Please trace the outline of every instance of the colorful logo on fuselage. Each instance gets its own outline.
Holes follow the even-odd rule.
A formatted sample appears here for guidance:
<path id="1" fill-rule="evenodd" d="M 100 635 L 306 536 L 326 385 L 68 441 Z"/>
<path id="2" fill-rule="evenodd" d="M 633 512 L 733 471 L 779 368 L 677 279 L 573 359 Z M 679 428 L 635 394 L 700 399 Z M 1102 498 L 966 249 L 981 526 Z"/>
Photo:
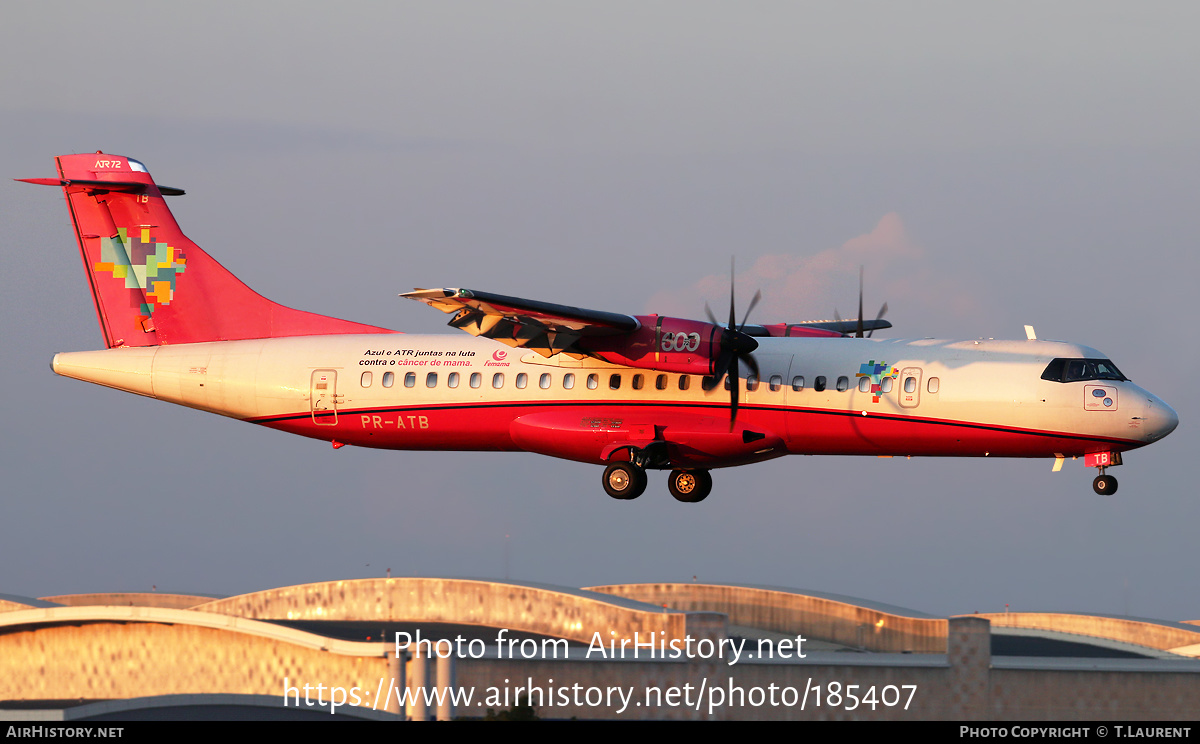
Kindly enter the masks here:
<path id="1" fill-rule="evenodd" d="M 883 393 L 883 379 L 889 377 L 893 379 L 898 377 L 899 371 L 893 366 L 882 361 L 878 363 L 872 360 L 867 363 L 860 365 L 860 370 L 855 376 L 861 378 L 865 377 L 871 380 L 870 392 L 872 396 L 872 402 L 878 403 Z"/>
<path id="2" fill-rule="evenodd" d="M 124 280 L 126 288 L 139 291 L 132 292 L 131 304 L 139 313 L 140 320 L 150 317 L 157 306 L 169 304 L 173 298 L 177 276 L 185 271 L 186 258 L 179 249 L 151 238 L 149 228 L 140 229 L 140 234 L 130 235 L 127 228 L 119 228 L 117 237 L 101 237 L 101 260 L 94 265 L 95 271 L 109 273 L 115 278 Z"/>

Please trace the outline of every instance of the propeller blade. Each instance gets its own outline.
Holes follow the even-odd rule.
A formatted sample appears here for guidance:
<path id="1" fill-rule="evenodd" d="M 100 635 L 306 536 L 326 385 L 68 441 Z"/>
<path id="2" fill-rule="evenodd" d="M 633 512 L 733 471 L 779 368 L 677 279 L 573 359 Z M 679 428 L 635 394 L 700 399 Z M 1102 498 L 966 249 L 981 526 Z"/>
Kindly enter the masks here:
<path id="1" fill-rule="evenodd" d="M 756 361 L 752 355 L 747 354 L 741 359 L 746 363 L 754 377 L 761 383 L 761 375 Z"/>
<path id="2" fill-rule="evenodd" d="M 711 310 L 707 302 L 705 302 L 705 311 L 708 318 L 713 325 L 719 326 L 720 324 Z"/>
<path id="3" fill-rule="evenodd" d="M 735 312 L 735 283 L 734 258 L 731 256 L 731 280 L 730 305 L 728 329 L 733 330 L 735 326 L 736 319 Z"/>
<path id="4" fill-rule="evenodd" d="M 730 423 L 730 432 L 734 431 L 738 407 L 738 400 L 740 392 L 739 387 L 740 378 L 736 354 L 731 365 L 730 376 L 731 406 Z"/>
<path id="5" fill-rule="evenodd" d="M 888 310 L 888 306 L 887 302 L 884 302 L 879 311 L 877 315 L 875 320 L 878 321 L 882 319 Z M 867 337 L 871 337 L 875 329 L 873 328 L 868 332 Z"/>
<path id="6" fill-rule="evenodd" d="M 731 364 L 735 358 L 735 353 L 730 349 L 722 352 L 718 358 L 713 370 L 714 377 L 719 381 L 723 378 L 728 371 Z"/>
<path id="7" fill-rule="evenodd" d="M 863 268 L 860 264 L 860 282 L 858 302 L 857 328 L 856 333 L 857 338 L 864 338 L 863 309 Z"/>
<path id="8" fill-rule="evenodd" d="M 742 322 L 738 328 L 739 332 L 745 326 L 751 312 L 760 300 L 762 296 L 761 290 L 757 290 L 747 309 Z"/>

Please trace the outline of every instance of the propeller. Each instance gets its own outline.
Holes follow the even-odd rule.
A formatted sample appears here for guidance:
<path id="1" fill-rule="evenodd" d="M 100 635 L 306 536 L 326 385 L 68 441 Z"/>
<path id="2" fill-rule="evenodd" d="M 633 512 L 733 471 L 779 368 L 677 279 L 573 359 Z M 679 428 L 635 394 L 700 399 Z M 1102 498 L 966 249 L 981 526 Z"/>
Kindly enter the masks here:
<path id="1" fill-rule="evenodd" d="M 739 360 L 744 361 L 755 377 L 759 377 L 759 368 L 756 361 L 751 354 L 758 348 L 758 342 L 751 336 L 742 331 L 751 312 L 760 300 L 762 295 L 761 291 L 756 292 L 747 309 L 740 325 L 736 325 L 736 315 L 734 281 L 734 262 L 731 257 L 731 287 L 728 325 L 722 329 L 720 344 L 720 353 L 713 365 L 713 376 L 717 380 L 729 375 L 731 396 L 730 411 L 730 432 L 735 426 L 740 390 Z M 706 302 L 705 310 L 710 322 L 717 327 L 721 325 Z"/>
<path id="2" fill-rule="evenodd" d="M 855 338 L 864 338 L 863 303 L 863 267 L 860 265 L 860 282 L 858 302 L 858 312 L 856 320 L 856 327 Z M 882 305 L 875 319 L 877 321 L 881 320 L 888 311 L 888 305 L 886 300 Z M 840 316 L 835 307 L 834 316 L 836 321 L 841 322 Z M 873 334 L 874 328 L 865 333 L 865 337 L 870 338 Z"/>

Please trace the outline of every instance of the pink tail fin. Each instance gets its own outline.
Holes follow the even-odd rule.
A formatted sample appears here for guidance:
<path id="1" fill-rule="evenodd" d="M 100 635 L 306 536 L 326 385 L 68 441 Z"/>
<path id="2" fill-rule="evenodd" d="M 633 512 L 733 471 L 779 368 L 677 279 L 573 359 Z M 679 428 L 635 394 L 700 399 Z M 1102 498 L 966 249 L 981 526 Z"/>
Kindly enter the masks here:
<path id="1" fill-rule="evenodd" d="M 59 179 L 21 179 L 34 183 L 63 186 L 107 347 L 144 346 L 288 336 L 393 332 L 389 330 L 284 307 L 257 294 L 182 234 L 163 198 L 184 193 L 180 190 L 156 185 L 144 166 L 134 159 L 101 153 L 56 157 Z"/>

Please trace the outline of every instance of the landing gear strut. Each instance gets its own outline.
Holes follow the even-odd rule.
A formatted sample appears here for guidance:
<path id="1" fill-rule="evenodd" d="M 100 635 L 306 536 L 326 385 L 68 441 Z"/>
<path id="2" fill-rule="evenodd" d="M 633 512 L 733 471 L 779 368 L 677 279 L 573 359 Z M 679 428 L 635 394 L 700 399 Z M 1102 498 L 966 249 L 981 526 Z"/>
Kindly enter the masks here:
<path id="1" fill-rule="evenodd" d="M 631 500 L 636 498 L 644 492 L 647 484 L 647 476 L 644 469 L 629 462 L 619 462 L 609 465 L 605 470 L 603 476 L 603 487 L 607 494 L 616 499 L 623 500 Z"/>
<path id="2" fill-rule="evenodd" d="M 711 476 L 707 470 L 698 469 L 696 470 L 672 470 L 668 478 L 668 488 L 673 497 L 680 502 L 689 503 L 697 503 L 702 501 L 711 493 L 712 483 Z"/>

